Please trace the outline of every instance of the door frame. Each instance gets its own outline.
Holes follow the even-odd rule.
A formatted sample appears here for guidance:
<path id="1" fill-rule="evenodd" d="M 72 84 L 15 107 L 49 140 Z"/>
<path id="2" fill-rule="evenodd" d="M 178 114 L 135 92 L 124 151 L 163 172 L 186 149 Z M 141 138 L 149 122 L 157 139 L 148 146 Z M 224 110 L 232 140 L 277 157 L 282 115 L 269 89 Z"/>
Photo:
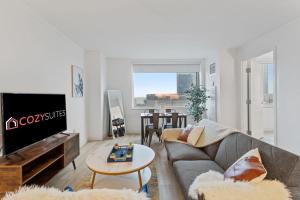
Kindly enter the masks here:
<path id="1" fill-rule="evenodd" d="M 273 50 L 273 66 L 274 68 L 273 73 L 274 81 L 273 79 L 274 95 L 273 99 L 274 115 L 274 144 L 277 145 L 278 145 L 278 122 L 277 124 L 278 120 L 277 114 L 278 110 L 278 100 L 277 96 L 278 92 L 277 90 L 278 86 L 278 72 L 277 55 L 277 47 L 274 47 Z"/>
<path id="2" fill-rule="evenodd" d="M 274 48 L 268 51 L 263 52 L 258 55 L 251 57 L 252 58 L 241 59 L 240 64 L 241 73 L 240 77 L 241 89 L 241 93 L 240 97 L 241 101 L 241 109 L 240 107 L 241 118 L 240 125 L 241 123 L 241 128 L 245 128 L 245 124 L 247 127 L 247 111 L 244 107 L 246 103 L 244 96 L 244 85 L 247 80 L 243 80 L 243 73 L 246 73 L 245 68 L 245 62 L 246 64 L 253 59 L 269 52 L 273 52 L 273 84 L 274 94 L 273 99 L 274 119 L 273 117 L 274 125 L 274 131 L 273 129 L 274 137 L 274 145 L 278 145 L 278 117 L 278 101 L 277 97 L 278 91 L 277 92 L 278 84 L 278 73 L 277 52 L 277 47 L 274 47 Z M 251 120 L 250 123 L 251 125 Z"/>

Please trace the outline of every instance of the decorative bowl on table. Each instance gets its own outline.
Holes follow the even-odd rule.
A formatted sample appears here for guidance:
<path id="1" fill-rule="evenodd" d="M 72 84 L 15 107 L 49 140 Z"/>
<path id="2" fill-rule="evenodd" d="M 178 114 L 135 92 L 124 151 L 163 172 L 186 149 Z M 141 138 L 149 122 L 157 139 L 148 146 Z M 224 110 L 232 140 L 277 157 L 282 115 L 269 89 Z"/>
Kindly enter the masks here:
<path id="1" fill-rule="evenodd" d="M 107 162 L 111 163 L 116 162 L 132 162 L 133 158 L 133 154 L 134 146 L 132 143 L 127 144 L 129 145 L 121 145 L 115 144 L 110 153 L 107 159 Z"/>

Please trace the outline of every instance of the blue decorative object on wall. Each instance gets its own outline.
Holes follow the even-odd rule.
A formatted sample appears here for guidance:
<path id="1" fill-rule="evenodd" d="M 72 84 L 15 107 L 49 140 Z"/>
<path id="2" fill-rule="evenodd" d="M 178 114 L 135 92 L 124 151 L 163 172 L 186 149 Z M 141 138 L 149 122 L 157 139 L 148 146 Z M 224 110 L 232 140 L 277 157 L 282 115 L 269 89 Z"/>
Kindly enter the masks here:
<path id="1" fill-rule="evenodd" d="M 73 65 L 72 66 L 72 96 L 75 97 L 83 97 L 83 93 L 84 87 L 83 82 L 83 69 L 77 66 Z"/>

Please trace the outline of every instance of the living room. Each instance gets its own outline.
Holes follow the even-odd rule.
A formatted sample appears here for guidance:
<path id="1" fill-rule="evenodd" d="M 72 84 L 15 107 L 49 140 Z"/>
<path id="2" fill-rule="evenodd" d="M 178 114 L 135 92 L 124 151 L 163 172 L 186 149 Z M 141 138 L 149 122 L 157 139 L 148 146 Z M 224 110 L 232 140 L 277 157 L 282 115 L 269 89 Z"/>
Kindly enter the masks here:
<path id="1" fill-rule="evenodd" d="M 64 122 L 62 127 L 49 125 L 47 129 L 57 128 L 62 130 L 39 138 L 28 136 L 32 144 L 10 147 L 4 131 L 7 119 L 1 115 L 1 145 L 0 172 L 1 179 L 0 188 L 1 198 L 8 192 L 16 192 L 19 187 L 25 187 L 24 191 L 6 196 L 5 200 L 41 198 L 33 192 L 42 192 L 41 196 L 49 194 L 49 199 L 61 199 L 57 195 L 82 195 L 78 199 L 95 194 L 94 199 L 113 199 L 110 192 L 120 195 L 119 199 L 215 199 L 208 194 L 217 194 L 216 188 L 225 187 L 227 191 L 234 191 L 241 183 L 223 185 L 227 181 L 219 180 L 217 186 L 196 178 L 213 170 L 224 175 L 236 161 L 249 151 L 258 148 L 260 169 L 264 169 L 266 179 L 256 185 L 270 181 L 269 196 L 263 193 L 261 197 L 242 194 L 227 199 L 245 199 L 250 196 L 254 199 L 300 199 L 300 180 L 297 172 L 300 152 L 299 143 L 298 115 L 300 108 L 299 77 L 298 63 L 300 48 L 300 2 L 294 0 L 280 1 L 262 0 L 242 1 L 230 0 L 219 2 L 189 0 L 185 2 L 165 0 L 161 1 L 129 0 L 123 1 L 11 0 L 0 0 L 0 74 L 1 112 L 9 109 L 5 103 L 6 96 L 24 103 L 24 98 L 33 98 L 31 105 L 34 111 L 39 107 L 35 102 L 47 97 L 47 104 L 55 106 L 61 104 L 66 113 L 56 113 Z M 117 144 L 127 144 L 129 149 L 134 145 L 131 163 L 138 160 L 136 168 L 132 165 L 101 163 L 95 152 L 101 152 L 106 159 L 111 150 L 117 148 Z M 188 87 L 193 86 L 201 101 L 199 108 L 187 106 L 186 87 L 179 80 L 180 75 L 190 77 Z M 111 98 L 118 94 L 122 118 L 121 124 L 114 126 Z M 178 134 L 188 134 L 188 127 L 198 134 L 196 142 L 178 141 Z M 17 165 L 24 172 L 11 170 L 14 175 L 21 173 L 17 183 L 12 183 L 13 177 L 2 178 L 8 172 L 3 170 Z M 158 112 L 159 131 L 148 132 L 155 118 Z M 53 191 L 36 187 L 32 191 L 25 186 L 34 184 L 50 187 Z M 174 113 L 178 114 L 178 124 L 169 128 Z M 196 198 L 192 190 L 198 180 Z M 209 160 L 209 167 L 202 166 L 204 161 Z M 17 137 L 16 144 L 22 143 L 22 137 Z M 255 189 L 264 190 L 260 187 L 249 189 L 250 193 Z M 57 95 L 57 99 L 50 100 L 52 95 Z M 27 122 L 31 127 L 31 119 L 27 117 Z M 12 111 L 21 106 L 11 106 Z M 59 96 L 64 98 L 63 102 L 59 102 Z M 24 130 L 21 134 L 31 135 Z M 20 110 L 19 116 L 27 110 Z M 210 169 L 202 171 L 194 168 Z M 29 110 L 28 115 L 36 114 Z M 280 184 L 272 183 L 279 179 Z M 16 123 L 22 124 L 21 118 Z M 41 182 L 38 177 L 45 177 Z M 278 197 L 270 196 L 273 192 Z"/>

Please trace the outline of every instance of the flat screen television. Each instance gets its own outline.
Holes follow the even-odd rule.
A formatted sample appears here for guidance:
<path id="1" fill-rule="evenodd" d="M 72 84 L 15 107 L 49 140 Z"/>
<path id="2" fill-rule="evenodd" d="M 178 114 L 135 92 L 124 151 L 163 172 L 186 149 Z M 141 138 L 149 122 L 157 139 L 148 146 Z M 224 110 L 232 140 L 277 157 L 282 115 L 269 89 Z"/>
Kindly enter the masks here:
<path id="1" fill-rule="evenodd" d="M 0 140 L 1 156 L 10 154 L 53 135 L 64 131 L 67 129 L 66 102 L 64 94 L 32 94 L 0 93 L 0 103 L 1 107 L 0 112 L 0 122 L 1 120 L 0 131 L 1 135 Z"/>

